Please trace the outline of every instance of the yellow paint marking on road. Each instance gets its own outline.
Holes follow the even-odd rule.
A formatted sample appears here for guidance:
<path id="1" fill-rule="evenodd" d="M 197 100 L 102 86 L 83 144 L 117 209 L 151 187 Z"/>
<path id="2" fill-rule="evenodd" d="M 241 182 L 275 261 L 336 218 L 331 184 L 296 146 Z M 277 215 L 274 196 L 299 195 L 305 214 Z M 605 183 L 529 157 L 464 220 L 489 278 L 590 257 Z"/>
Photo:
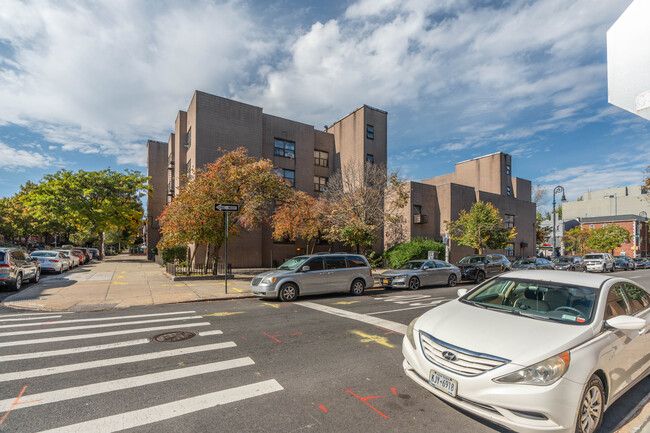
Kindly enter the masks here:
<path id="1" fill-rule="evenodd" d="M 334 305 L 346 305 L 353 304 L 358 302 L 360 301 L 340 301 L 342 302 L 338 302 L 331 304 Z"/>
<path id="2" fill-rule="evenodd" d="M 120 285 L 127 285 L 130 283 L 124 282 L 113 281 L 112 283 L 111 281 L 111 284 Z"/>
<path id="3" fill-rule="evenodd" d="M 242 314 L 245 312 L 217 312 L 219 313 L 215 313 L 204 315 L 202 316 L 204 317 L 222 317 L 234 315 L 238 314 Z"/>
<path id="4" fill-rule="evenodd" d="M 370 335 L 356 330 L 352 330 L 351 333 L 364 338 L 360 341 L 363 343 L 372 342 L 391 348 L 395 347 L 393 344 L 389 343 L 387 338 L 385 337 L 374 335 Z"/>
<path id="5" fill-rule="evenodd" d="M 128 272 L 125 271 L 121 271 L 120 274 L 124 274 Z"/>
<path id="6" fill-rule="evenodd" d="M 239 293 L 242 293 L 243 291 L 243 290 L 233 287 L 231 287 L 231 289 Z"/>
<path id="7" fill-rule="evenodd" d="M 121 279 L 125 277 L 123 276 L 121 276 L 121 275 L 116 278 Z"/>
<path id="8" fill-rule="evenodd" d="M 162 287 L 182 287 L 187 286 L 184 284 L 163 284 Z"/>
<path id="9" fill-rule="evenodd" d="M 274 308 L 278 308 L 281 307 L 277 304 L 266 303 L 262 303 L 262 305 L 266 305 Z"/>

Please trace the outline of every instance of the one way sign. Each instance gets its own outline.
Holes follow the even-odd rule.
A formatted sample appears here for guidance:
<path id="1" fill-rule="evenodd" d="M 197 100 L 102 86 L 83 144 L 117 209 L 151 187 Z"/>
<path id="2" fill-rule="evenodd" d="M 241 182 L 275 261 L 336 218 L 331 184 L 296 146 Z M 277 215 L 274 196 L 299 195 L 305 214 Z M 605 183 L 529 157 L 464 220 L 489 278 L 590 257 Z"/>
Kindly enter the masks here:
<path id="1" fill-rule="evenodd" d="M 228 212 L 235 212 L 239 211 L 239 205 L 237 204 L 223 204 L 219 203 L 214 205 L 214 207 L 215 211 Z"/>

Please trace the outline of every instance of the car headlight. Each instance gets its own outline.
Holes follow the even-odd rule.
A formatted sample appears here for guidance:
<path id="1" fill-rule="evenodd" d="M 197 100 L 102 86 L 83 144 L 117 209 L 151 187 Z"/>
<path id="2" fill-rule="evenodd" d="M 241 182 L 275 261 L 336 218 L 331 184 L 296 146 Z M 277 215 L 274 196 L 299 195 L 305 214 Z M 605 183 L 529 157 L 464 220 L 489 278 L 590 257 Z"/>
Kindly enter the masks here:
<path id="1" fill-rule="evenodd" d="M 535 364 L 498 378 L 492 380 L 498 383 L 508 383 L 534 385 L 544 386 L 553 384 L 562 376 L 567 369 L 570 363 L 570 354 L 568 350 L 562 353 Z"/>
<path id="2" fill-rule="evenodd" d="M 407 338 L 414 350 L 415 348 L 416 350 L 416 345 L 414 333 L 414 326 L 416 322 L 421 316 L 418 316 L 410 322 L 407 328 L 406 335 Z"/>
<path id="3" fill-rule="evenodd" d="M 401 282 L 405 281 L 406 277 L 405 275 L 400 275 L 393 278 L 393 282 Z"/>
<path id="4" fill-rule="evenodd" d="M 263 279 L 262 278 L 261 284 L 267 285 L 273 283 L 277 280 L 277 277 L 267 277 Z"/>

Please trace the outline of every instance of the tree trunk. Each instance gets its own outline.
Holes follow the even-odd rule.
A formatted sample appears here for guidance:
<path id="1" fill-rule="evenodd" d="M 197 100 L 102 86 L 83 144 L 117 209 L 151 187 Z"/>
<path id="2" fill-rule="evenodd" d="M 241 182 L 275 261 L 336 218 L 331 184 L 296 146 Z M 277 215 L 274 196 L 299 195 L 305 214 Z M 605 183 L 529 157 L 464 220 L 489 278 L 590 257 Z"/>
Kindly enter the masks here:
<path id="1" fill-rule="evenodd" d="M 218 261 L 219 255 L 218 254 L 220 250 L 221 244 L 216 244 L 214 245 L 213 262 L 213 275 L 217 275 L 217 271 Z"/>
<path id="2" fill-rule="evenodd" d="M 207 243 L 206 248 L 204 262 L 204 272 L 208 273 L 207 272 L 207 270 L 209 262 L 210 256 L 210 252 L 212 244 L 211 243 Z"/>
<path id="3" fill-rule="evenodd" d="M 191 254 L 190 259 L 188 263 L 188 270 L 187 275 L 190 275 L 191 271 L 194 261 L 197 249 L 198 249 L 198 243 L 194 242 L 193 245 L 193 250 Z"/>
<path id="4" fill-rule="evenodd" d="M 104 258 L 105 256 L 105 233 L 103 230 L 100 235 L 100 260 Z"/>

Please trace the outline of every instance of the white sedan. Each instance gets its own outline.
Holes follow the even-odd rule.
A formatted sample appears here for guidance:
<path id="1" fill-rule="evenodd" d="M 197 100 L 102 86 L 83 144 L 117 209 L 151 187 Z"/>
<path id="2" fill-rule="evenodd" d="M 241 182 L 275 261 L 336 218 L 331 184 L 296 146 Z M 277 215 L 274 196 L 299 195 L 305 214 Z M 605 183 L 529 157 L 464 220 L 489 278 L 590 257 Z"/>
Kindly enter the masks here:
<path id="1" fill-rule="evenodd" d="M 459 289 L 460 298 L 429 311 L 411 322 L 403 342 L 404 370 L 409 377 L 438 397 L 469 412 L 519 432 L 594 432 L 601 424 L 604 411 L 626 391 L 650 374 L 650 294 L 631 280 L 603 275 L 589 275 L 550 271 L 521 271 L 508 273 L 487 281 L 470 292 Z"/>
<path id="2" fill-rule="evenodd" d="M 65 249 L 63 250 L 55 250 L 63 254 L 63 256 L 69 260 L 70 260 L 70 268 L 72 268 L 76 267 L 80 265 L 80 260 L 78 256 L 74 254 L 71 253 L 71 250 Z"/>
<path id="3" fill-rule="evenodd" d="M 40 263 L 42 271 L 50 271 L 54 272 L 61 273 L 68 270 L 70 266 L 70 260 L 63 256 L 60 252 L 56 251 L 35 251 L 30 254 L 30 258 L 35 258 Z"/>

